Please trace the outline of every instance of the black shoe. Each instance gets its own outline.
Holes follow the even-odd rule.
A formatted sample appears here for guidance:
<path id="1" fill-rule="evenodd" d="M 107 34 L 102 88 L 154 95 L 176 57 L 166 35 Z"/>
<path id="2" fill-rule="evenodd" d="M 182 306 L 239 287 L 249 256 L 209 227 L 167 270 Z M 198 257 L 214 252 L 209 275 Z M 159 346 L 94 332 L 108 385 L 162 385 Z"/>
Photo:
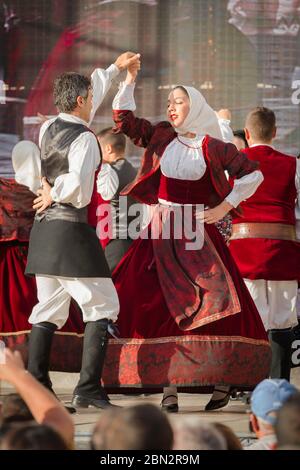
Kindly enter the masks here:
<path id="1" fill-rule="evenodd" d="M 224 396 L 222 398 L 218 399 L 213 399 L 213 396 L 210 400 L 205 407 L 205 411 L 210 411 L 218 409 L 225 407 L 228 403 L 230 399 L 231 393 L 231 389 L 227 392 L 225 392 L 216 388 L 215 387 L 214 391 L 223 392 L 224 394 Z"/>
<path id="2" fill-rule="evenodd" d="M 69 414 L 75 414 L 76 412 L 76 408 L 72 406 L 66 405 L 64 405 L 64 406 L 66 410 Z"/>
<path id="3" fill-rule="evenodd" d="M 178 399 L 177 395 L 168 395 L 165 397 L 163 397 L 161 404 L 161 406 L 162 410 L 167 412 L 170 413 L 177 413 L 179 410 L 178 403 L 171 403 L 167 404 L 163 402 L 170 397 L 174 397 L 174 398 Z"/>
<path id="4" fill-rule="evenodd" d="M 104 399 L 100 398 L 99 399 L 75 394 L 72 400 L 72 405 L 76 408 L 74 409 L 83 408 L 87 408 L 91 406 L 102 409 L 111 408 L 120 408 L 120 406 L 112 404 L 108 399 Z"/>

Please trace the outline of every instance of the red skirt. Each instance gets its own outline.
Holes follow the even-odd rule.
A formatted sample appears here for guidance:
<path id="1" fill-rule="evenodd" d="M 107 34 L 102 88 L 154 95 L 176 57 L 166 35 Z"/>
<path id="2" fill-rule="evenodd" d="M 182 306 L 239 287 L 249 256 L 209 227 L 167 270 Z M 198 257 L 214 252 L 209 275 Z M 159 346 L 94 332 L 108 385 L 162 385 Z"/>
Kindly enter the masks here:
<path id="1" fill-rule="evenodd" d="M 203 326 L 188 330 L 179 328 L 170 309 L 161 286 L 157 270 L 159 263 L 155 262 L 152 239 L 138 239 L 133 244 L 114 272 L 113 277 L 118 293 L 121 307 L 118 322 L 121 337 L 117 340 L 110 340 L 103 377 L 105 385 L 109 387 L 133 387 L 160 388 L 165 385 L 173 384 L 180 388 L 201 387 L 207 388 L 216 384 L 231 385 L 250 389 L 267 376 L 269 372 L 271 353 L 264 328 L 253 301 L 225 244 L 221 235 L 213 225 L 207 225 L 206 231 L 233 282 L 240 305 L 239 311 L 229 315 L 216 315 Z"/>
<path id="2" fill-rule="evenodd" d="M 27 323 L 34 305 L 38 303 L 35 278 L 24 275 L 27 259 L 28 243 L 10 242 L 11 243 L 0 243 L 0 340 L 4 341 L 7 346 L 11 348 L 20 350 L 26 362 L 28 335 L 31 329 L 31 324 Z M 68 321 L 60 331 L 55 333 L 51 357 L 51 370 L 75 372 L 80 371 L 81 361 L 82 339 L 84 327 L 80 310 L 77 305 L 72 303 L 70 309 L 70 315 Z"/>

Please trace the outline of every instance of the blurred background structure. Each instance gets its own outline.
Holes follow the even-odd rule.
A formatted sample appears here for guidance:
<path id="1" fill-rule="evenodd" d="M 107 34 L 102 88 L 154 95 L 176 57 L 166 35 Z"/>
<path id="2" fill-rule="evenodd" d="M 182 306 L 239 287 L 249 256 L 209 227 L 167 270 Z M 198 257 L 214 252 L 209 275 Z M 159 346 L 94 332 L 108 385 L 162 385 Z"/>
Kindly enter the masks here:
<path id="1" fill-rule="evenodd" d="M 201 90 L 212 107 L 216 109 L 227 107 L 233 111 L 233 128 L 242 128 L 247 111 L 257 105 L 264 105 L 276 111 L 278 123 L 278 135 L 276 147 L 294 155 L 300 154 L 300 106 L 292 98 L 300 87 L 300 0 L 58 0 L 0 0 L 0 175 L 11 176 L 10 151 L 18 140 L 25 138 L 37 141 L 39 126 L 38 112 L 47 115 L 57 114 L 52 102 L 53 79 L 63 71 L 76 71 L 89 75 L 95 67 L 105 68 L 122 52 L 128 50 L 140 52 L 142 56 L 142 69 L 136 89 L 137 114 L 155 121 L 164 119 L 167 93 L 174 85 L 180 83 L 194 86 Z M 117 83 L 109 93 L 94 120 L 93 129 L 97 131 L 111 124 L 111 103 L 117 88 Z M 128 151 L 138 164 L 139 152 L 130 145 Z"/>

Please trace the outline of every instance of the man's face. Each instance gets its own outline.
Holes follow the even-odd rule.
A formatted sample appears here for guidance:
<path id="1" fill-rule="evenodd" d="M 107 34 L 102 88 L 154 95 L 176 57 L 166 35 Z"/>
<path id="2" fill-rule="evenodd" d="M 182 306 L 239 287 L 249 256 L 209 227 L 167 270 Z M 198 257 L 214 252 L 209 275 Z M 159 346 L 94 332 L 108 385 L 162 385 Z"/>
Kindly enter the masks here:
<path id="1" fill-rule="evenodd" d="M 115 155 L 113 151 L 112 145 L 105 142 L 106 141 L 100 138 L 102 137 L 97 137 L 99 143 L 101 148 L 102 156 L 102 162 L 105 163 L 111 163 L 115 160 L 114 155 Z"/>

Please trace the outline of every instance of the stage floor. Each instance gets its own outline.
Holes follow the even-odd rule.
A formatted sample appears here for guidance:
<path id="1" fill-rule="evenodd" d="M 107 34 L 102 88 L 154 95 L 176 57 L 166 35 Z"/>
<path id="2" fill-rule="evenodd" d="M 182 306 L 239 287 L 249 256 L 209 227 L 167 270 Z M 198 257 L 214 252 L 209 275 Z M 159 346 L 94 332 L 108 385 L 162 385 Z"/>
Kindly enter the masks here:
<path id="1" fill-rule="evenodd" d="M 183 393 L 179 395 L 179 412 L 175 414 L 167 414 L 172 422 L 177 422 L 183 419 L 196 416 L 204 422 L 220 422 L 229 426 L 238 436 L 242 440 L 243 444 L 247 441 L 250 442 L 256 437 L 249 432 L 248 417 L 249 407 L 244 403 L 240 401 L 231 400 L 225 408 L 211 412 L 205 412 L 204 408 L 206 404 L 210 399 L 210 395 L 190 394 Z M 76 449 L 88 449 L 90 437 L 94 426 L 97 421 L 101 416 L 101 412 L 92 407 L 88 409 L 80 411 L 73 415 L 76 431 Z M 56 392 L 60 399 L 68 405 L 71 399 L 73 389 L 77 382 L 79 374 L 55 373 L 51 373 L 51 378 Z M 127 396 L 119 394 L 110 396 L 112 402 L 121 406 L 129 406 L 146 403 L 152 403 L 159 406 L 161 398 L 160 394 Z M 292 372 L 292 381 L 300 390 L 300 368 L 295 368 Z M 13 391 L 2 382 L 0 394 L 3 395 Z"/>

